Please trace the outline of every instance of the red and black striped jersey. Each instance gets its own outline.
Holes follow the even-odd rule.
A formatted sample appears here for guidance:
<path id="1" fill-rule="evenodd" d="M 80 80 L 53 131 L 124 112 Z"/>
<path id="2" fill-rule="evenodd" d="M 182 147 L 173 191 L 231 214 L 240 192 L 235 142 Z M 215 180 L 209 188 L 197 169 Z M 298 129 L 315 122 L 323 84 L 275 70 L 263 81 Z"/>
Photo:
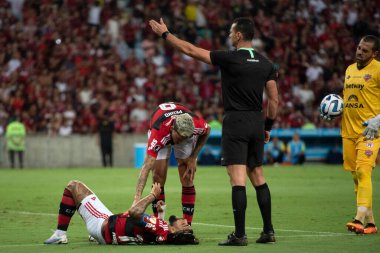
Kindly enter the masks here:
<path id="1" fill-rule="evenodd" d="M 147 154 L 148 154 L 156 158 L 158 153 L 160 149 L 169 144 L 172 144 L 172 141 L 170 133 L 170 127 L 173 125 L 175 117 L 181 114 L 187 113 L 192 116 L 194 124 L 194 131 L 193 135 L 203 135 L 208 132 L 209 126 L 205 120 L 198 116 L 183 105 L 174 103 L 164 103 L 159 105 L 155 111 L 153 112 L 149 126 L 149 136 L 147 148 Z"/>
<path id="2" fill-rule="evenodd" d="M 153 243 L 163 243 L 167 240 L 168 230 L 168 224 L 163 220 L 151 215 L 144 214 L 140 220 L 135 220 L 130 217 L 128 213 L 123 213 L 111 216 L 108 221 L 106 228 L 105 236 L 105 240 L 107 244 L 121 244 L 142 243 L 146 244 Z"/>

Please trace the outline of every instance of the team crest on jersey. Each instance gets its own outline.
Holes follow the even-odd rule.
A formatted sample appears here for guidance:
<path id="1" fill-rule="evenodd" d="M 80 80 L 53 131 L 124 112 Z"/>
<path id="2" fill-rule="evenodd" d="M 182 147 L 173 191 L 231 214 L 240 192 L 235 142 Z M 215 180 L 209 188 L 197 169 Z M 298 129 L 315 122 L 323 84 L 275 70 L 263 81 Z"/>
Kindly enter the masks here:
<path id="1" fill-rule="evenodd" d="M 144 218 L 145 222 L 149 223 L 156 224 L 157 218 L 154 216 L 145 216 Z"/>
<path id="2" fill-rule="evenodd" d="M 369 150 L 367 150 L 366 149 L 365 154 L 368 158 L 372 156 L 373 155 L 373 151 Z"/>
<path id="3" fill-rule="evenodd" d="M 346 78 L 347 80 L 351 78 L 351 76 L 349 74 Z"/>
<path id="4" fill-rule="evenodd" d="M 371 148 L 375 147 L 374 146 L 373 142 L 367 142 L 366 145 L 366 147 Z"/>
<path id="5" fill-rule="evenodd" d="M 369 74 L 367 74 L 363 77 L 365 81 L 367 81 L 371 79 L 373 77 Z"/>

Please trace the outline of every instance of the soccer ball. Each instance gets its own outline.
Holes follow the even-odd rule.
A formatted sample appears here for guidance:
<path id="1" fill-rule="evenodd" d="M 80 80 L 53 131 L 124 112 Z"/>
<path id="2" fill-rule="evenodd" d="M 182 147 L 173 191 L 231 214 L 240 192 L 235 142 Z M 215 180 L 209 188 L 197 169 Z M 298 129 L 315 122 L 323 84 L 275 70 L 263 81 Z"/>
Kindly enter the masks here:
<path id="1" fill-rule="evenodd" d="M 322 116 L 327 116 L 331 118 L 333 118 L 337 117 L 341 115 L 343 111 L 343 99 L 338 95 L 334 94 L 330 94 L 326 96 L 325 96 L 321 102 L 320 107 L 320 111 Z"/>

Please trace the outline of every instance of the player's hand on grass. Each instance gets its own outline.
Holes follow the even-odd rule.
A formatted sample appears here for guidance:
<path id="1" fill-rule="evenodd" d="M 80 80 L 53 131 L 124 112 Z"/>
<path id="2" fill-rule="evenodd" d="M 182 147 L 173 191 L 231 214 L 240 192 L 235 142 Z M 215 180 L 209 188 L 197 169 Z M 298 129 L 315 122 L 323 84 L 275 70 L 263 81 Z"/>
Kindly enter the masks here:
<path id="1" fill-rule="evenodd" d="M 160 183 L 157 183 L 157 182 L 153 184 L 150 194 L 151 194 L 157 199 L 161 192 L 161 187 Z"/>
<path id="2" fill-rule="evenodd" d="M 380 115 L 377 116 L 366 121 L 362 124 L 366 127 L 362 135 L 365 136 L 364 140 L 372 140 L 379 137 L 380 119 Z"/>

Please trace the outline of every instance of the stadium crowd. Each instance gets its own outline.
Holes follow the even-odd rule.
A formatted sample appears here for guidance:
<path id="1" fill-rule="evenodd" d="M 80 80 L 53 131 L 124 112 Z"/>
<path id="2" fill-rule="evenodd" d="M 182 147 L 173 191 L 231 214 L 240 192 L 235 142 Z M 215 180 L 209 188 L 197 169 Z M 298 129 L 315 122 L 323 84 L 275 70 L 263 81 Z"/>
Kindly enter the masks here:
<path id="1" fill-rule="evenodd" d="M 325 122 L 320 120 L 318 109 L 320 100 L 329 93 L 341 93 L 345 68 L 353 61 L 355 47 L 360 37 L 366 34 L 380 35 L 380 0 L 345 1 L 331 0 L 172 0 L 100 0 L 0 0 L 0 128 L 2 132 L 11 117 L 19 116 L 26 127 L 28 133 L 46 133 L 52 135 L 62 135 L 94 133 L 97 129 L 97 121 L 110 117 L 115 121 L 115 132 L 145 133 L 150 115 L 159 103 L 170 101 L 183 103 L 209 121 L 222 119 L 221 85 L 218 69 L 208 66 L 176 52 L 153 34 L 148 24 L 149 19 L 162 17 L 176 35 L 208 50 L 231 48 L 230 42 L 226 39 L 232 19 L 242 16 L 251 17 L 256 26 L 256 34 L 253 43 L 255 49 L 267 55 L 279 68 L 278 84 L 280 95 L 280 111 L 275 127 L 288 128 L 338 127 L 339 121 Z"/>

